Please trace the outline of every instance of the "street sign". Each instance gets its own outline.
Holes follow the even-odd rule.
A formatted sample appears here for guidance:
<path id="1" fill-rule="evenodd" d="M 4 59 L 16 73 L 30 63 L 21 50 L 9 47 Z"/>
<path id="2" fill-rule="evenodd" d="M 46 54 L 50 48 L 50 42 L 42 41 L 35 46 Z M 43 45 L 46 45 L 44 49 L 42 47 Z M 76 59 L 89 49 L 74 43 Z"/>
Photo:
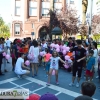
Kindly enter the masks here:
<path id="1" fill-rule="evenodd" d="M 31 32 L 31 35 L 34 35 L 34 32 Z"/>

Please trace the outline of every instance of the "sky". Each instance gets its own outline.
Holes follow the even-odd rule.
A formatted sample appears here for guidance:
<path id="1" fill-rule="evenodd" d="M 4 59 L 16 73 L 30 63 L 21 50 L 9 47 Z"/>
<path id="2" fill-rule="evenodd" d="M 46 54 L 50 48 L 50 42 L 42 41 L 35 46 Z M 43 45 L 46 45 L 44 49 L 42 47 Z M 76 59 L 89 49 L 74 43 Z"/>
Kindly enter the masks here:
<path id="1" fill-rule="evenodd" d="M 4 20 L 6 23 L 10 23 L 11 21 L 11 0 L 0 0 L 0 15 Z"/>
<path id="2" fill-rule="evenodd" d="M 10 23 L 12 18 L 11 17 L 11 0 L 0 0 L 0 16 L 3 17 L 3 18 L 6 23 Z M 94 5 L 93 11 L 94 14 L 96 7 Z M 90 4 L 91 0 L 89 0 L 89 7 L 90 9 Z M 96 0 L 94 0 L 94 3 L 92 4 L 96 4 L 95 3 Z M 80 6 L 79 4 L 79 8 L 80 10 Z M 78 1 L 81 2 L 81 0 Z"/>

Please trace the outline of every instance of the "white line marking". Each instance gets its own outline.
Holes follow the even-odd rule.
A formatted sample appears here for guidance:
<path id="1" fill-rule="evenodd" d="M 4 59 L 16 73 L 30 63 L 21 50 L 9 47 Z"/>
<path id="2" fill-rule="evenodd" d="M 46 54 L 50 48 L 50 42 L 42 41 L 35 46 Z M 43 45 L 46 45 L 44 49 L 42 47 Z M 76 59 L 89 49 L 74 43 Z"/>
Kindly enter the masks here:
<path id="1" fill-rule="evenodd" d="M 0 80 L 0 84 L 2 84 L 13 81 L 17 80 L 19 79 L 15 77 L 13 78 L 8 79 L 1 81 Z"/>
<path id="2" fill-rule="evenodd" d="M 52 89 L 59 92 L 59 91 L 63 93 L 73 97 L 77 97 L 81 95 L 81 94 L 70 90 L 59 87 L 54 85 L 51 85 L 47 87 L 51 89 Z M 26 79 L 31 81 L 35 83 L 43 85 L 45 87 L 46 86 L 46 82 L 44 82 L 40 80 L 29 77 L 27 78 Z M 98 99 L 93 99 L 96 100 Z"/>
<path id="3" fill-rule="evenodd" d="M 73 97 L 77 97 L 77 96 L 81 95 L 81 94 L 70 90 L 59 87 L 54 85 L 50 85 L 48 88 L 55 90 L 59 92 L 59 91 L 63 93 Z M 46 82 L 44 82 L 40 80 L 29 77 L 26 77 L 26 79 L 30 81 L 44 86 L 45 88 L 46 86 Z M 16 77 L 14 78 L 8 79 L 0 82 L 0 84 L 4 84 L 5 83 L 10 82 L 14 84 L 14 83 L 10 81 L 14 81 L 20 79 Z M 20 87 L 20 86 L 16 84 L 16 86 Z M 97 99 L 92 99 L 95 100 L 99 100 Z M 21 86 L 21 88 L 22 88 L 22 87 Z M 34 91 L 33 90 L 33 92 L 34 92 Z"/>
<path id="4" fill-rule="evenodd" d="M 63 92 L 59 92 L 55 94 L 56 96 L 62 93 Z"/>
<path id="5" fill-rule="evenodd" d="M 47 87 L 45 86 L 40 88 L 39 88 L 31 92 L 33 93 L 45 88 Z"/>

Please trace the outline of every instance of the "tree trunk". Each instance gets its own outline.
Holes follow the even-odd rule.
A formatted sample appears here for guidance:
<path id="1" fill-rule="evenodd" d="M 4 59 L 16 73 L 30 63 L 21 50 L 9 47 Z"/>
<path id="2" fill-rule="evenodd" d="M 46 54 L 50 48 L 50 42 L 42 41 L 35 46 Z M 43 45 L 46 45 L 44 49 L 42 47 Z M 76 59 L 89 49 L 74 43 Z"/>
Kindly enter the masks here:
<path id="1" fill-rule="evenodd" d="M 82 0 L 82 24 L 85 24 L 86 20 L 86 15 L 88 4 L 88 0 Z"/>

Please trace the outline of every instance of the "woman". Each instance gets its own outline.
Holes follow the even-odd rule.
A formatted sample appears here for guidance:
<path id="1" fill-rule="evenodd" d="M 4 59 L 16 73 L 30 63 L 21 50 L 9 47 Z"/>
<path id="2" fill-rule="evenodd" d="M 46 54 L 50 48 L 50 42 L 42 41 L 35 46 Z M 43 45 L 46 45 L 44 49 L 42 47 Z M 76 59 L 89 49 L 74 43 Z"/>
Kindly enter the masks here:
<path id="1" fill-rule="evenodd" d="M 39 56 L 39 51 L 38 42 L 34 40 L 32 43 L 34 45 L 30 47 L 29 52 L 30 54 L 33 53 L 33 57 L 34 56 L 32 60 L 31 59 L 32 72 L 32 77 L 35 78 L 33 77 L 37 76 L 38 70 Z M 36 71 L 36 73 L 34 73 L 34 68 Z"/>
<path id="2" fill-rule="evenodd" d="M 1 68 L 3 56 L 2 54 L 4 51 L 3 45 L 2 42 L 2 38 L 0 38 L 0 75 L 5 75 L 1 72 Z"/>

